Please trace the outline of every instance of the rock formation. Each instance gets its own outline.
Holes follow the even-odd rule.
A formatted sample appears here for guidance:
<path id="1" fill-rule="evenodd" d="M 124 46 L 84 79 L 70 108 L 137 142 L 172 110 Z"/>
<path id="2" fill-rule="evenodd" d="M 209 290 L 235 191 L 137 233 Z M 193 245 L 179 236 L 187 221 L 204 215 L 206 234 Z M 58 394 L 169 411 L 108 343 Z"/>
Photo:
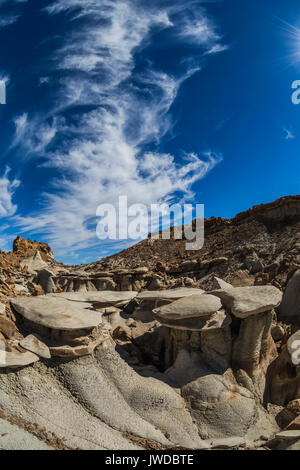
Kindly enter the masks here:
<path id="1" fill-rule="evenodd" d="M 50 246 L 17 237 L 11 253 L 0 253 L 0 448 L 67 449 L 172 449 L 178 446 L 191 449 L 236 448 L 300 449 L 300 327 L 299 323 L 300 275 L 300 197 L 282 198 L 271 204 L 258 206 L 230 220 L 206 219 L 206 242 L 201 252 L 184 252 L 184 240 L 146 240 L 116 255 L 85 266 L 66 266 L 56 262 Z M 9 431 L 13 439 L 4 437 Z"/>

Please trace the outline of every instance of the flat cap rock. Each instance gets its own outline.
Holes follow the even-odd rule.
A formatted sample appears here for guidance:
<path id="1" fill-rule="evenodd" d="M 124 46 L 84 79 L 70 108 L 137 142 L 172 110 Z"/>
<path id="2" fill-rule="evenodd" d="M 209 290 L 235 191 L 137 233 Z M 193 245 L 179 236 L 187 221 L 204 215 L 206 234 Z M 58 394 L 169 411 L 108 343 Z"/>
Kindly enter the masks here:
<path id="1" fill-rule="evenodd" d="M 39 357 L 31 352 L 27 351 L 23 353 L 17 351 L 7 352 L 0 350 L 0 368 L 16 368 L 26 366 L 36 362 L 39 361 Z"/>
<path id="2" fill-rule="evenodd" d="M 101 313 L 82 308 L 78 305 L 63 298 L 54 298 L 49 295 L 43 296 L 20 298 L 12 299 L 11 304 L 18 313 L 28 320 L 39 325 L 53 329 L 60 330 L 91 329 L 96 327 L 101 323 L 102 315 Z"/>
<path id="3" fill-rule="evenodd" d="M 220 298 L 224 306 L 231 311 L 232 314 L 239 318 L 243 319 L 249 316 L 265 312 L 277 307 L 280 303 L 282 298 L 282 294 L 280 290 L 273 286 L 257 286 L 237 287 L 221 289 L 212 291 L 209 293 Z"/>
<path id="4" fill-rule="evenodd" d="M 177 300 L 189 296 L 197 294 L 202 294 L 206 292 L 201 289 L 193 288 L 178 288 L 174 289 L 165 290 L 151 291 L 145 291 L 141 292 L 136 296 L 137 300 L 165 300 L 172 299 Z"/>
<path id="5" fill-rule="evenodd" d="M 54 298 L 70 300 L 80 302 L 85 302 L 98 303 L 108 305 L 114 305 L 121 302 L 129 301 L 136 297 L 138 293 L 135 291 L 112 291 L 106 290 L 108 291 L 86 292 L 68 292 L 53 294 L 48 295 Z"/>
<path id="6" fill-rule="evenodd" d="M 214 313 L 223 307 L 219 298 L 212 295 L 201 294 L 199 295 L 193 295 L 186 297 L 182 298 L 164 306 L 156 309 L 154 309 L 154 314 L 158 315 L 161 319 L 170 320 L 179 320 L 193 318 L 206 317 Z"/>
<path id="7" fill-rule="evenodd" d="M 46 359 L 50 359 L 51 357 L 50 351 L 47 345 L 38 339 L 35 335 L 31 334 L 30 334 L 20 341 L 20 346 L 25 349 L 41 357 Z"/>
<path id="8" fill-rule="evenodd" d="M 154 315 L 157 320 L 164 326 L 172 329 L 192 331 L 203 331 L 221 329 L 231 324 L 231 318 L 223 309 L 213 314 L 208 317 L 190 318 L 186 318 L 181 320 L 173 320 L 163 319 L 156 315 Z"/>

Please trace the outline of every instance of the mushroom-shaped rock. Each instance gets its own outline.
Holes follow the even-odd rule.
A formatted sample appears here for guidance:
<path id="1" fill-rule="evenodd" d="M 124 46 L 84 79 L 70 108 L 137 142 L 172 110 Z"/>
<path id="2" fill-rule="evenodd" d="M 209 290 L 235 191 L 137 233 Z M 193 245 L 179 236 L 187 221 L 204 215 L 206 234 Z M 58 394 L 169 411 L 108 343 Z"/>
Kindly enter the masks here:
<path id="1" fill-rule="evenodd" d="M 14 309 L 22 316 L 26 319 L 36 324 L 55 330 L 67 330 L 90 329 L 94 328 L 101 323 L 102 314 L 98 312 L 85 309 L 74 303 L 62 298 L 55 298 L 48 296 L 37 296 L 39 297 L 27 298 L 17 298 L 10 301 Z"/>
<path id="2" fill-rule="evenodd" d="M 36 362 L 39 360 L 39 357 L 31 352 L 27 351 L 23 353 L 16 351 L 9 352 L 0 350 L 0 368 L 17 368 L 26 366 Z"/>
<path id="3" fill-rule="evenodd" d="M 188 351 L 194 351 L 203 360 L 213 365 L 218 369 L 228 368 L 230 355 L 230 330 L 229 326 L 231 322 L 230 316 L 223 311 L 220 300 L 216 297 L 210 295 L 202 294 L 186 297 L 164 306 L 153 311 L 154 316 L 165 328 L 165 367 L 171 367 L 175 362 L 179 353 L 184 349 Z"/>
<path id="4" fill-rule="evenodd" d="M 273 286 L 249 286 L 245 287 L 224 288 L 210 292 L 211 295 L 217 296 L 221 299 L 224 306 L 234 315 L 238 318 L 244 319 L 250 316 L 272 310 L 274 308 L 278 307 L 282 298 L 282 294 L 280 290 Z"/>
<path id="5" fill-rule="evenodd" d="M 31 334 L 22 339 L 19 344 L 22 348 L 27 350 L 41 357 L 46 359 L 50 359 L 51 357 L 50 351 L 47 345 L 38 339 L 35 335 Z"/>

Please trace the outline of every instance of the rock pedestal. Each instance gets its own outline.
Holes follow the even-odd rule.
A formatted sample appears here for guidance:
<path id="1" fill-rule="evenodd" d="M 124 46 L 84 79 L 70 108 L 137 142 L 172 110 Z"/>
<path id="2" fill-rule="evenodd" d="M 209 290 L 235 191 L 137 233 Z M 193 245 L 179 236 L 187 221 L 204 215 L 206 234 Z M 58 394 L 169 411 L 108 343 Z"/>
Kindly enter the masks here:
<path id="1" fill-rule="evenodd" d="M 212 367 L 224 369 L 229 366 L 230 356 L 230 330 L 229 326 L 231 322 L 230 318 L 222 309 L 221 301 L 216 297 L 202 294 L 183 298 L 160 308 L 154 309 L 154 316 L 165 328 L 165 353 L 164 364 L 165 368 L 169 368 L 174 364 L 179 353 L 183 349 L 195 352 L 201 355 L 201 359 L 208 363 Z"/>

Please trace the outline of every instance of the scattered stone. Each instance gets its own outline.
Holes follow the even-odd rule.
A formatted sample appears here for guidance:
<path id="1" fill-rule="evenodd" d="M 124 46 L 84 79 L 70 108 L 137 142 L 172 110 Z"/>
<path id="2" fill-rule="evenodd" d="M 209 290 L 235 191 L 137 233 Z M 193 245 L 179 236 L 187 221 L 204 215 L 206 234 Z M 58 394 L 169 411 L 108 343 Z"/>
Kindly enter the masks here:
<path id="1" fill-rule="evenodd" d="M 51 357 L 50 351 L 48 347 L 48 346 L 38 339 L 35 335 L 31 334 L 30 334 L 22 340 L 19 343 L 21 347 L 29 351 L 34 353 L 39 356 L 46 359 L 50 359 Z"/>
<path id="2" fill-rule="evenodd" d="M 15 284 L 14 289 L 19 293 L 29 293 L 29 291 L 27 287 L 19 284 Z"/>
<path id="3" fill-rule="evenodd" d="M 7 351 L 3 352 L 3 350 L 0 355 L 0 368 L 17 368 L 26 366 L 34 363 L 38 361 L 39 361 L 39 357 L 33 353 L 28 351 L 27 351 L 23 353 L 16 351 L 7 352 Z"/>
<path id="4" fill-rule="evenodd" d="M 6 308 L 5 304 L 4 304 L 0 302 L 0 315 L 4 315 L 6 310 Z"/>
<path id="5" fill-rule="evenodd" d="M 284 329 L 281 325 L 277 324 L 274 324 L 272 327 L 271 331 L 272 337 L 276 342 L 282 340 L 285 334 L 285 330 Z"/>

